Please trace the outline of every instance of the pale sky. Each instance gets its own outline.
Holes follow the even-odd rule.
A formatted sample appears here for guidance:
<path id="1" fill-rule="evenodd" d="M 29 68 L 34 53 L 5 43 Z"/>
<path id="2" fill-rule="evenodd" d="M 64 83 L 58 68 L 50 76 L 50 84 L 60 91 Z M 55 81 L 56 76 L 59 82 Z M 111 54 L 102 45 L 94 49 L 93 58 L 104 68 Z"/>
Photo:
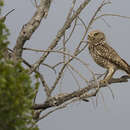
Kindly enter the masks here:
<path id="1" fill-rule="evenodd" d="M 109 85 L 112 89 L 115 96 L 115 99 L 112 98 L 112 94 L 108 88 L 102 89 L 97 98 L 98 100 L 98 106 L 95 106 L 95 98 L 88 103 L 84 102 L 80 102 L 70 105 L 66 108 L 55 112 L 50 115 L 46 118 L 42 120 L 38 123 L 41 130 L 86 130 L 117 130 L 115 129 L 122 130 L 130 130 L 130 100 L 129 102 L 130 94 L 130 79 L 129 83 L 115 84 Z M 49 46 L 50 42 L 54 39 L 57 32 L 62 26 L 65 20 L 67 13 L 72 1 L 70 0 L 53 0 L 47 19 L 42 21 L 40 26 L 33 35 L 30 40 L 26 42 L 25 47 L 30 47 L 40 49 L 45 49 Z M 125 19 L 114 17 L 104 17 L 105 21 L 111 26 L 107 27 L 105 23 L 101 20 L 98 20 L 92 27 L 92 29 L 98 29 L 103 31 L 106 35 L 108 43 L 117 51 L 122 58 L 124 58 L 130 65 L 130 19 Z M 8 16 L 6 23 L 11 32 L 9 39 L 11 43 L 9 47 L 12 48 L 15 44 L 18 35 L 20 31 L 22 26 L 31 18 L 35 11 L 35 9 L 31 1 L 32 0 L 5 0 L 5 6 L 3 14 L 7 13 L 9 11 L 14 8 L 17 9 L 13 13 Z M 101 12 L 118 14 L 128 16 L 130 16 L 130 1 L 128 0 L 122 1 L 124 0 L 113 0 L 111 5 L 109 5 L 105 8 Z M 85 19 L 87 24 L 90 18 L 100 3 L 100 1 L 91 0 L 91 2 L 82 13 L 81 17 Z M 89 63 L 91 68 L 94 72 L 98 73 L 105 72 L 105 69 L 102 68 L 95 64 L 88 52 L 87 48 L 86 51 L 80 57 L 85 60 Z M 30 63 L 34 62 L 40 56 L 35 53 L 31 53 L 27 52 L 23 56 L 30 61 Z M 64 86 L 66 86 L 65 91 L 72 90 L 68 87 L 73 85 L 73 81 L 69 78 L 65 77 Z M 75 34 L 72 38 L 71 42 L 76 43 L 80 38 L 78 33 L 83 32 L 79 29 L 77 29 Z M 39 94 L 38 103 L 44 101 L 44 93 L 42 89 Z M 55 63 L 55 58 L 50 57 L 46 62 L 51 64 Z M 52 73 L 46 69 L 43 69 L 44 74 L 48 75 Z M 115 74 L 116 76 L 120 76 L 125 73 L 120 71 Z M 80 72 L 85 74 L 83 69 L 81 66 Z M 77 0 L 78 4 L 79 3 L 84 0 Z M 49 81 L 49 78 L 46 80 Z"/>

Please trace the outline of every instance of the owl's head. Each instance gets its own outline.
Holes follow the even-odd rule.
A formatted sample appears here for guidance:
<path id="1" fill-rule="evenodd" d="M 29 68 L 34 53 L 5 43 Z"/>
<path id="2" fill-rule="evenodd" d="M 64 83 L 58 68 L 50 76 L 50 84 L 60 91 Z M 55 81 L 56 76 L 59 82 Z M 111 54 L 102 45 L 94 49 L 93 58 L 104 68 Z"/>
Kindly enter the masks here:
<path id="1" fill-rule="evenodd" d="M 94 43 L 92 44 L 96 43 L 94 44 L 99 43 L 105 40 L 105 34 L 102 32 L 98 30 L 95 30 L 88 33 L 88 43 Z"/>

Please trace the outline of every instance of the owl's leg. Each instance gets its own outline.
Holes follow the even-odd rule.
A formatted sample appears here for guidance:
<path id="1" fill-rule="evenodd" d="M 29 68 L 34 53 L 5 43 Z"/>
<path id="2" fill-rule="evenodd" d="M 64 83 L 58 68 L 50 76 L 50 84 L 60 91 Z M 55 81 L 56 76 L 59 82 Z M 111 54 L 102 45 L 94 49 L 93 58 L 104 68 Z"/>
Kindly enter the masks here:
<path id="1" fill-rule="evenodd" d="M 110 67 L 107 71 L 107 72 L 103 80 L 100 81 L 101 84 L 108 84 L 108 82 L 112 77 L 115 72 L 115 68 L 114 67 Z"/>

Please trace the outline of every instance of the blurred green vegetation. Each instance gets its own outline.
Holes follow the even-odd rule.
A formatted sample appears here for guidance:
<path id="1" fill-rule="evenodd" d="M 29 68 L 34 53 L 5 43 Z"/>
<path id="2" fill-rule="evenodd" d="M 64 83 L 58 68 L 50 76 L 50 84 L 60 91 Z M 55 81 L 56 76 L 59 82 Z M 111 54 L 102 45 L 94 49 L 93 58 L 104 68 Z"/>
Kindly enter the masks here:
<path id="1" fill-rule="evenodd" d="M 9 33 L 9 31 L 4 23 L 4 19 L 0 19 L 0 130 L 38 130 L 38 129 L 34 122 L 32 118 L 32 111 L 30 108 L 32 105 L 35 93 L 35 85 L 32 85 L 31 79 L 30 78 L 27 72 L 22 66 L 20 62 L 14 65 L 15 64 L 11 61 L 7 60 L 4 59 L 4 53 L 9 43 L 8 39 Z M 0 13 L 1 15 L 1 10 L 4 5 L 4 4 L 1 0 L 0 3 Z"/>

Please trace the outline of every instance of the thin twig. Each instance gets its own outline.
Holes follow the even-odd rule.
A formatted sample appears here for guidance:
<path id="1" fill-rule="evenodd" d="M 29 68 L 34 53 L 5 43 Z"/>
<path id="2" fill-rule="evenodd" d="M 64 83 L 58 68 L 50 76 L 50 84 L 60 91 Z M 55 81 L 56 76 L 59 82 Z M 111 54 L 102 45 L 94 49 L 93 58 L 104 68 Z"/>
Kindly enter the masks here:
<path id="1" fill-rule="evenodd" d="M 80 62 L 85 66 L 88 67 L 88 64 L 84 61 L 81 59 L 73 55 L 66 52 L 61 51 L 57 50 L 41 50 L 29 48 L 23 48 L 24 50 L 28 50 L 38 52 L 48 52 L 59 53 L 67 55 L 73 58 L 74 59 L 78 60 Z M 68 62 L 68 61 L 67 60 L 67 62 Z"/>
<path id="2" fill-rule="evenodd" d="M 110 91 L 112 95 L 112 98 L 115 99 L 115 96 L 113 91 L 111 87 L 109 85 L 108 88 Z"/>
<path id="3" fill-rule="evenodd" d="M 111 26 L 103 17 L 102 20 L 106 25 L 108 28 L 111 28 Z"/>
<path id="4" fill-rule="evenodd" d="M 50 114 L 60 109 L 62 109 L 66 107 L 66 105 L 62 105 L 58 107 L 52 110 L 51 110 L 37 119 L 36 122 L 36 123 L 42 119 L 43 119 L 49 115 Z"/>
<path id="5" fill-rule="evenodd" d="M 67 16 L 67 20 L 69 20 L 71 17 L 74 7 L 76 3 L 76 0 L 73 0 L 72 3 L 72 7 L 71 7 Z"/>
<path id="6" fill-rule="evenodd" d="M 66 44 L 70 39 L 72 37 L 72 33 L 73 34 L 77 24 L 77 19 L 76 17 L 74 24 L 74 25 L 68 37 L 65 41 Z"/>
<path id="7" fill-rule="evenodd" d="M 65 40 L 66 42 L 65 38 L 65 34 L 64 33 L 63 40 L 63 51 L 66 52 L 66 45 L 64 44 L 66 44 Z M 66 60 L 66 56 L 67 55 L 63 54 L 63 61 L 65 65 Z"/>
<path id="8" fill-rule="evenodd" d="M 78 16 L 79 17 L 77 17 L 82 24 L 84 27 L 86 31 L 87 27 L 83 19 Z"/>
<path id="9" fill-rule="evenodd" d="M 51 67 L 55 69 L 56 67 L 64 63 L 64 61 L 63 63 L 62 61 L 58 63 Z"/>
<path id="10" fill-rule="evenodd" d="M 121 17 L 121 18 L 130 19 L 130 17 L 128 16 L 124 16 L 117 14 L 102 14 L 102 15 L 95 17 L 94 20 L 95 21 L 98 19 L 102 18 L 100 17 L 108 16 Z"/>
<path id="11" fill-rule="evenodd" d="M 55 75 L 56 73 L 56 71 L 54 67 L 50 65 L 44 63 L 40 64 L 43 65 L 49 68 L 54 71 Z"/>
<path id="12" fill-rule="evenodd" d="M 16 9 L 13 9 L 7 13 L 4 17 L 6 17 Z"/>
<path id="13" fill-rule="evenodd" d="M 68 64 L 69 67 L 80 76 L 81 80 L 82 78 L 87 84 L 89 82 L 76 68 L 75 70 L 75 66 L 74 68 L 71 64 Z"/>
<path id="14" fill-rule="evenodd" d="M 75 81 L 79 89 L 80 89 L 80 84 L 78 80 L 71 69 L 67 66 L 67 68 Z"/>

